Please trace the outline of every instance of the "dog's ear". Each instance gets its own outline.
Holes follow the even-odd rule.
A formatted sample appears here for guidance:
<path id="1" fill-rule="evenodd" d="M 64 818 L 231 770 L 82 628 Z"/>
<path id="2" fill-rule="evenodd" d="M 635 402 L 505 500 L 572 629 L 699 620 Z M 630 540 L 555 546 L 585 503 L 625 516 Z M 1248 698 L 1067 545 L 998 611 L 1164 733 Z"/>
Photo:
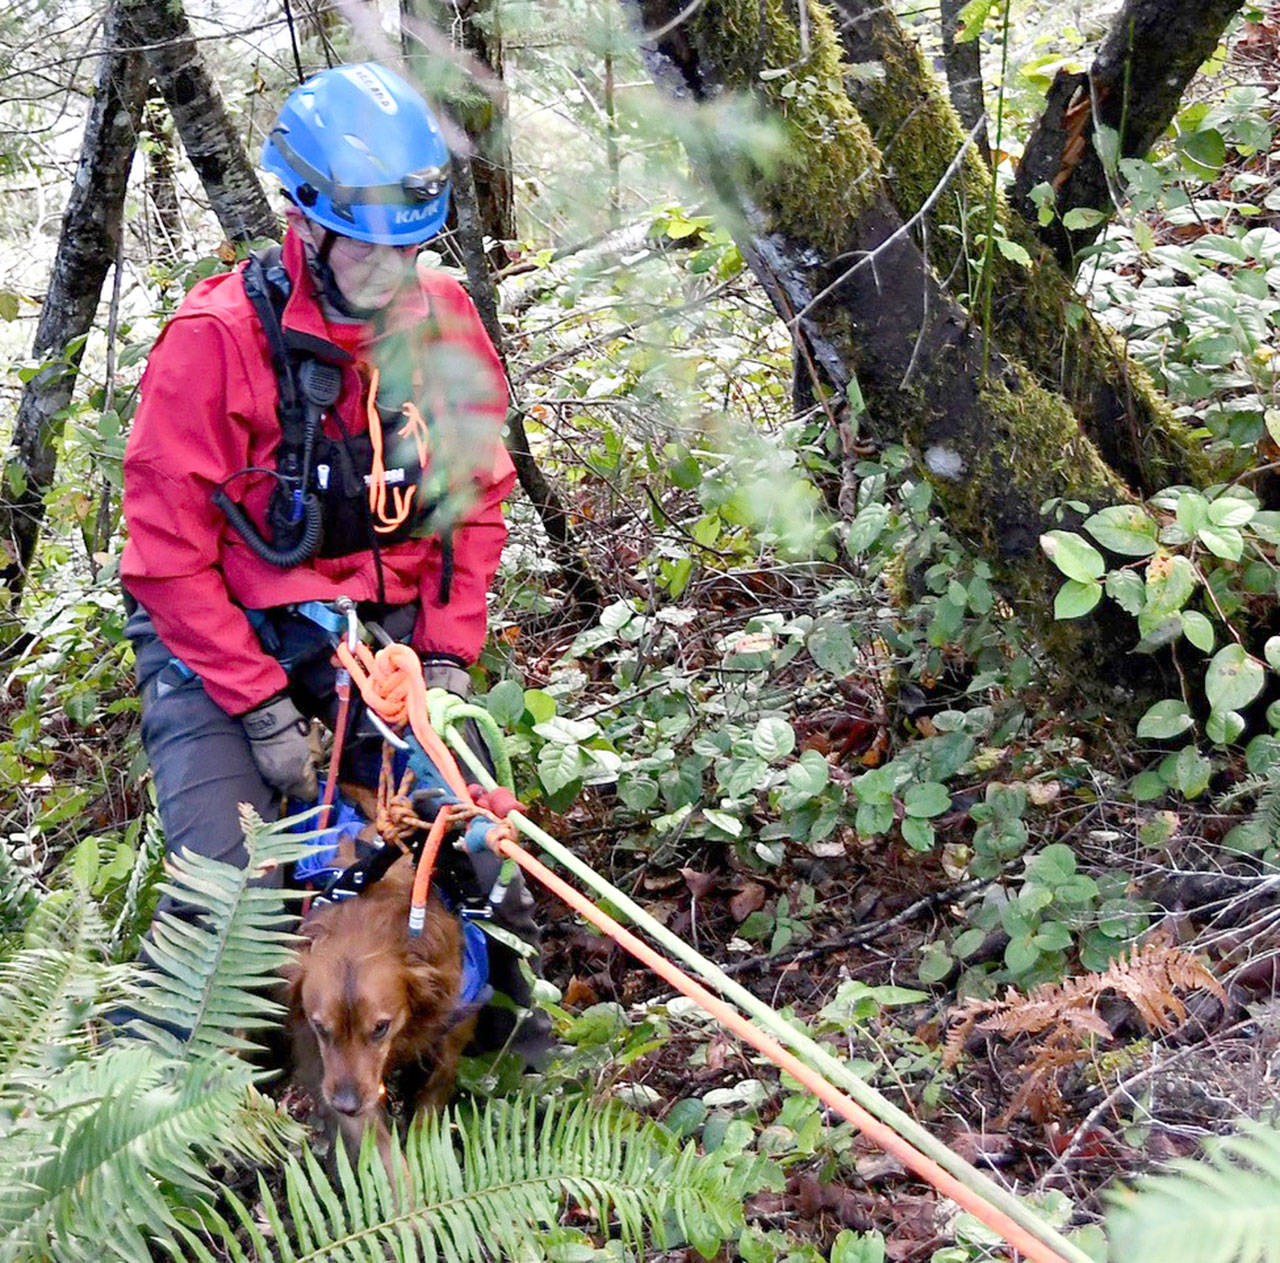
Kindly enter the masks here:
<path id="1" fill-rule="evenodd" d="M 411 1005 L 415 1012 L 422 1015 L 442 1010 L 452 1005 L 459 986 L 459 966 L 455 963 L 452 968 L 437 959 L 439 948 L 424 937 L 408 940 L 405 949 L 405 981 Z"/>
<path id="2" fill-rule="evenodd" d="M 290 994 L 295 993 L 300 986 L 305 969 L 304 959 L 309 953 L 312 947 L 329 933 L 328 927 L 321 919 L 312 918 L 303 922 L 295 932 L 301 940 L 296 949 L 297 956 L 280 970 Z"/>

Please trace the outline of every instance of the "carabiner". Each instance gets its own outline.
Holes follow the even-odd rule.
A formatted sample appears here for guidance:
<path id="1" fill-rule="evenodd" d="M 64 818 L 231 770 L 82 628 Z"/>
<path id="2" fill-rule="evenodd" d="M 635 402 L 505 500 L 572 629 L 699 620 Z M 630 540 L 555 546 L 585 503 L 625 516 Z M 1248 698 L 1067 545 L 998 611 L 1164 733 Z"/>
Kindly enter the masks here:
<path id="1" fill-rule="evenodd" d="M 346 632 L 347 648 L 354 655 L 359 643 L 359 623 L 355 604 L 348 596 L 342 595 L 335 600 L 335 608 L 341 613 L 345 615 L 347 626 Z"/>

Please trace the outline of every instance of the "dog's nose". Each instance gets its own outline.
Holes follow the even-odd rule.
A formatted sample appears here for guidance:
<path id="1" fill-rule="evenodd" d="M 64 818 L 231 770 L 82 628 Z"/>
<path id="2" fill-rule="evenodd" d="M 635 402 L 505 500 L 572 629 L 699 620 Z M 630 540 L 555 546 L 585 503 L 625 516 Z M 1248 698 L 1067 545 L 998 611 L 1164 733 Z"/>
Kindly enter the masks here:
<path id="1" fill-rule="evenodd" d="M 355 1116 L 361 1114 L 363 1107 L 363 1098 L 353 1083 L 344 1083 L 337 1088 L 330 1099 L 331 1106 L 338 1112 L 348 1116 Z"/>

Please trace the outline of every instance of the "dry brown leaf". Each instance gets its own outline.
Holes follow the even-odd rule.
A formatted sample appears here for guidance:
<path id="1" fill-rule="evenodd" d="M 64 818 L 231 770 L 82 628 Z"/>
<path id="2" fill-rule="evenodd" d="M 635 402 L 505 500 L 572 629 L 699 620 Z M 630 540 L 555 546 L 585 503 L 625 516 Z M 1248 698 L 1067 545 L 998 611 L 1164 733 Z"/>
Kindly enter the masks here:
<path id="1" fill-rule="evenodd" d="M 761 909 L 765 903 L 766 893 L 764 887 L 754 882 L 748 882 L 730 901 L 729 908 L 735 922 L 740 924 L 753 912 Z"/>

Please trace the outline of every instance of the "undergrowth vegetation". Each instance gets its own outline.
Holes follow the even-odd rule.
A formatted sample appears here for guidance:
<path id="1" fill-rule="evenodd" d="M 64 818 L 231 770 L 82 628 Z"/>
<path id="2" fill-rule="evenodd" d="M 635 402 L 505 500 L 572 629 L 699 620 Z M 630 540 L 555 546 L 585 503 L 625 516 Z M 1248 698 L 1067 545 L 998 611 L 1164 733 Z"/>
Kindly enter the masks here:
<path id="1" fill-rule="evenodd" d="M 604 69 L 644 77 L 602 4 L 561 4 L 553 39 L 512 4 L 512 114 L 524 196 L 502 315 L 515 394 L 540 461 L 567 503 L 577 548 L 605 598 L 586 618 L 568 602 L 538 514 L 517 497 L 476 688 L 507 734 L 519 792 L 538 822 L 828 1044 L 857 1071 L 982 1163 L 1006 1169 L 1097 1258 L 1106 1258 L 1104 1190 L 1171 1158 L 1183 1164 L 1114 1203 L 1110 1258 L 1235 1260 L 1269 1237 L 1280 1170 L 1274 1131 L 1211 1140 L 1272 1109 L 1280 848 L 1280 637 L 1267 637 L 1280 591 L 1274 476 L 1280 457 L 1280 192 L 1275 181 L 1276 63 L 1221 58 L 1152 160 L 1117 163 L 1129 200 L 1081 266 L 1081 296 L 1124 338 L 1220 462 L 1221 482 L 1098 510 L 1063 502 L 1042 543 L 1064 580 L 1046 599 L 1065 620 L 1109 601 L 1131 618 L 1133 649 L 1171 662 L 1169 695 L 1145 712 L 1131 741 L 1047 668 L 982 561 L 948 530 L 908 450 L 859 440 L 862 399 L 795 401 L 791 342 L 734 246 L 729 216 L 688 183 L 679 137 L 769 153 L 778 136 L 730 110 L 657 128 L 647 85 L 605 108 Z M 274 899 L 225 871 L 180 864 L 166 876 L 140 748 L 118 589 L 120 458 L 141 360 L 187 285 L 223 265 L 204 229 L 183 264 L 156 264 L 124 303 L 110 355 L 86 361 L 94 384 L 74 403 L 46 540 L 4 663 L 0 751 L 0 1257 L 354 1258 L 371 1256 L 625 1261 L 652 1250 L 790 1263 L 880 1263 L 903 1243 L 935 1263 L 992 1258 L 990 1234 L 965 1216 L 947 1217 L 858 1135 L 549 905 L 549 1006 L 565 1055 L 541 1077 L 479 1060 L 464 1067 L 465 1101 L 407 1136 L 406 1194 L 375 1158 L 324 1168 L 244 1052 L 276 1016 L 254 989 L 288 954 Z M 214 910 L 201 942 L 155 940 L 165 980 L 142 988 L 132 962 L 166 878 Z M 1004 101 L 1013 134 L 1037 106 L 1028 90 L 1090 37 L 1042 27 Z M 256 822 L 259 863 L 284 863 L 298 841 Z M 103 1015 L 126 1005 L 141 1016 L 136 1038 L 114 1038 Z M 1194 1231 L 1229 1208 L 1243 1226 L 1233 1239 Z M 828 420 L 843 408 L 851 454 Z M 1208 1139 L 1209 1165 L 1185 1162 Z"/>

